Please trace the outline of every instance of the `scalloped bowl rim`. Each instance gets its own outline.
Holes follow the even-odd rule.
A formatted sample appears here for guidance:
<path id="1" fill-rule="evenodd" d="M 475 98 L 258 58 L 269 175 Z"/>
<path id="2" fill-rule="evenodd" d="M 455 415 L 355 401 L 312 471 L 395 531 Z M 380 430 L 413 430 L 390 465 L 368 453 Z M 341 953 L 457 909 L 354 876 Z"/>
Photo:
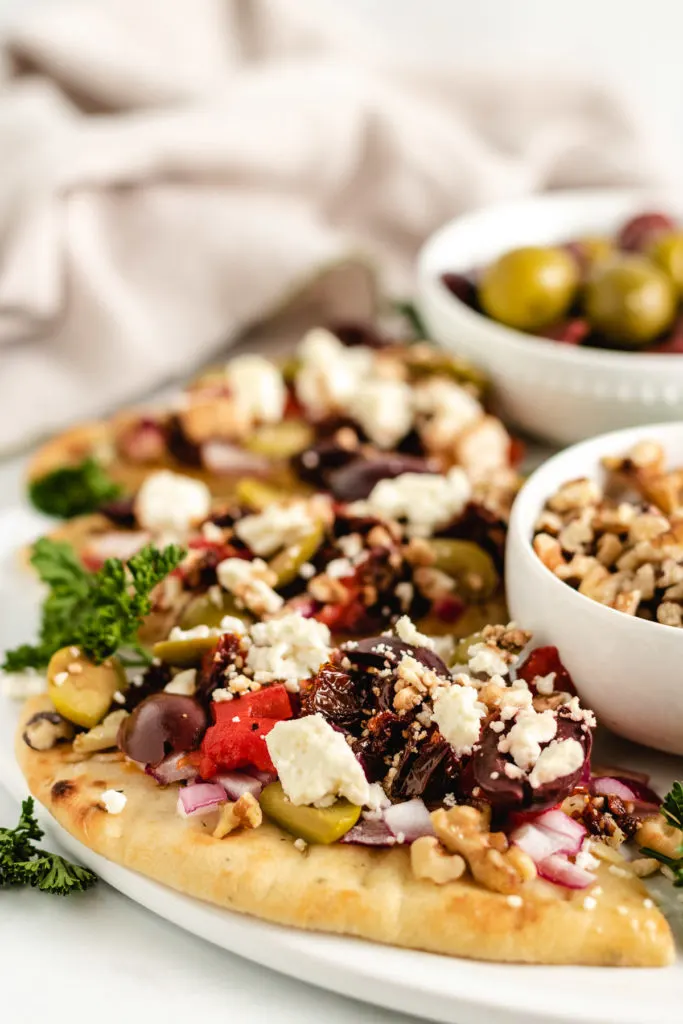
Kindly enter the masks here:
<path id="1" fill-rule="evenodd" d="M 551 209 L 569 203 L 576 205 L 577 210 L 592 206 L 601 207 L 607 204 L 642 205 L 643 210 L 655 203 L 683 214 L 683 200 L 670 190 L 619 189 L 569 190 L 552 192 L 484 207 L 459 216 L 446 223 L 428 238 L 418 255 L 418 276 L 422 290 L 430 293 L 430 300 L 438 304 L 444 315 L 460 321 L 464 327 L 475 322 L 481 328 L 487 329 L 496 340 L 526 355 L 540 356 L 545 361 L 557 361 L 586 369 L 609 366 L 619 371 L 656 374 L 659 365 L 663 376 L 668 376 L 676 365 L 683 372 L 683 355 L 676 353 L 644 353 L 566 345 L 509 327 L 473 310 L 447 289 L 440 279 L 440 275 L 448 271 L 465 272 L 473 268 L 459 265 L 457 260 L 449 265 L 445 259 L 449 244 L 453 236 L 496 217 L 528 208 L 537 211 L 545 207 Z"/>
<path id="2" fill-rule="evenodd" d="M 683 648 L 683 628 L 676 627 L 626 614 L 594 600 L 579 592 L 556 576 L 541 560 L 532 547 L 533 524 L 550 492 L 537 503 L 535 497 L 530 497 L 543 479 L 566 460 L 568 456 L 613 442 L 615 453 L 626 450 L 638 440 L 646 440 L 652 432 L 679 434 L 682 460 L 683 462 L 683 422 L 668 421 L 656 424 L 629 428 L 608 432 L 567 447 L 541 464 L 527 479 L 516 498 L 512 509 L 508 530 L 508 544 L 519 541 L 532 571 L 538 574 L 553 587 L 562 589 L 568 600 L 576 600 L 587 611 L 589 607 L 597 618 L 603 618 L 606 627 L 629 628 L 634 629 L 634 638 L 640 630 L 644 635 L 649 631 L 651 637 L 658 636 L 664 640 L 664 630 L 670 638 L 677 634 Z M 599 465 L 591 459 L 586 475 Z"/>

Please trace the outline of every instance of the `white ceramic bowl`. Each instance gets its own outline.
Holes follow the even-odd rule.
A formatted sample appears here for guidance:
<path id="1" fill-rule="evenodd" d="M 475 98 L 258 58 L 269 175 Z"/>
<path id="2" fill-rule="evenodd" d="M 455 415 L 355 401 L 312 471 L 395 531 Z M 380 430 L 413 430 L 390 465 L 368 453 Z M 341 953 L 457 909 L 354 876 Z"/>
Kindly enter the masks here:
<path id="1" fill-rule="evenodd" d="M 599 722 L 628 739 L 674 754 L 683 754 L 683 630 L 620 613 L 582 595 L 563 582 L 544 566 L 531 547 L 534 523 L 545 502 L 562 483 L 581 476 L 601 480 L 600 459 L 607 454 L 621 454 L 639 440 L 651 437 L 664 445 L 671 467 L 683 466 L 683 423 L 671 423 L 614 432 L 577 445 L 548 460 L 528 479 L 515 502 L 511 515 L 506 554 L 506 584 L 510 615 L 519 625 L 532 630 L 537 643 L 556 645 L 584 703 L 596 712 Z"/>
<path id="2" fill-rule="evenodd" d="M 467 272 L 490 262 L 506 250 L 523 245 L 563 242 L 586 234 L 611 234 L 635 213 L 657 208 L 683 218 L 683 198 L 641 191 L 608 190 L 551 193 L 470 213 L 447 224 L 426 242 L 418 261 L 418 305 L 432 337 L 448 348 L 464 356 L 487 371 L 494 384 L 501 415 L 516 426 L 556 445 L 570 444 L 609 430 L 683 417 L 683 355 L 653 355 L 582 348 L 554 342 L 511 329 L 475 312 L 451 294 L 439 280 L 445 271 Z"/>

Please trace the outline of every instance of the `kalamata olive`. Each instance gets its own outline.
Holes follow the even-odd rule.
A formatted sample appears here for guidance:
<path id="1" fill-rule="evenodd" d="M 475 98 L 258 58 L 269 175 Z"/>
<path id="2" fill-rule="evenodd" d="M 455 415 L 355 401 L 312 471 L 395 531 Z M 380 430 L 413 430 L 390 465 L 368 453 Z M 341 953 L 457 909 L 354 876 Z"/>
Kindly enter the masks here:
<path id="1" fill-rule="evenodd" d="M 405 473 L 434 473 L 434 466 L 427 460 L 414 456 L 394 454 L 388 454 L 372 459 L 356 458 L 347 465 L 329 474 L 329 488 L 338 500 L 350 502 L 364 499 L 368 497 L 377 483 L 383 479 L 392 479 Z"/>
<path id="2" fill-rule="evenodd" d="M 504 324 L 525 331 L 538 331 L 565 315 L 574 298 L 579 281 L 579 267 L 574 257 L 563 248 L 529 246 L 508 251 L 484 270 L 479 287 L 479 299 L 486 314 Z"/>
<path id="3" fill-rule="evenodd" d="M 177 415 L 173 415 L 168 423 L 167 443 L 169 452 L 182 464 L 198 467 L 202 465 L 201 447 L 188 438 Z"/>
<path id="4" fill-rule="evenodd" d="M 292 460 L 293 469 L 301 479 L 321 488 L 327 488 L 329 474 L 333 471 L 345 466 L 358 458 L 358 444 L 342 443 L 348 436 L 342 434 L 342 441 L 338 437 L 336 432 L 330 436 L 322 439 L 307 448 Z M 348 440 L 352 439 L 349 433 Z"/>
<path id="5" fill-rule="evenodd" d="M 466 305 L 474 309 L 478 309 L 478 304 L 476 287 L 471 278 L 462 274 L 454 272 L 447 272 L 441 275 L 441 283 L 457 298 Z"/>
<path id="6" fill-rule="evenodd" d="M 590 334 L 591 329 L 588 321 L 584 318 L 578 317 L 574 317 L 560 322 L 543 329 L 540 336 L 566 344 L 573 345 L 580 345 Z"/>
<path id="7" fill-rule="evenodd" d="M 351 663 L 362 666 L 370 666 L 380 668 L 385 665 L 397 665 L 404 653 L 414 658 L 419 662 L 439 675 L 449 679 L 450 675 L 446 665 L 436 653 L 427 647 L 410 645 L 396 637 L 380 635 L 343 645 L 343 651 Z"/>
<path id="8" fill-rule="evenodd" d="M 624 224 L 617 237 L 618 248 L 628 251 L 643 251 L 656 235 L 665 232 L 673 231 L 676 225 L 669 216 L 660 212 L 646 212 L 630 219 Z"/>
<path id="9" fill-rule="evenodd" d="M 457 780 L 459 772 L 458 761 L 451 746 L 435 731 L 427 741 L 406 747 L 397 767 L 397 771 L 391 787 L 391 796 L 398 800 L 407 800 L 420 797 L 428 803 L 441 801 L 446 794 L 458 790 Z"/>
<path id="10" fill-rule="evenodd" d="M 134 507 L 134 499 L 130 497 L 114 499 L 105 502 L 99 506 L 98 512 L 103 515 L 114 524 L 123 528 L 134 528 L 136 525 L 136 517 Z"/>
<path id="11" fill-rule="evenodd" d="M 208 724 L 206 711 L 194 698 L 171 693 L 157 693 L 146 698 L 122 723 L 118 734 L 117 745 L 129 758 L 141 763 L 156 766 L 167 756 L 195 749 L 199 744 Z"/>
<path id="12" fill-rule="evenodd" d="M 368 323 L 360 322 L 334 322 L 328 326 L 330 330 L 346 347 L 354 347 L 363 346 L 375 349 L 386 347 L 390 343 L 389 339 L 385 338 L 375 327 Z"/>
<path id="13" fill-rule="evenodd" d="M 626 348 L 638 348 L 652 341 L 673 323 L 676 310 L 676 291 L 670 278 L 649 259 L 638 255 L 626 255 L 596 267 L 585 286 L 585 310 L 591 325 L 612 342 Z"/>
<path id="14" fill-rule="evenodd" d="M 658 234 L 648 247 L 647 252 L 650 257 L 672 281 L 679 295 L 683 294 L 683 231 Z"/>

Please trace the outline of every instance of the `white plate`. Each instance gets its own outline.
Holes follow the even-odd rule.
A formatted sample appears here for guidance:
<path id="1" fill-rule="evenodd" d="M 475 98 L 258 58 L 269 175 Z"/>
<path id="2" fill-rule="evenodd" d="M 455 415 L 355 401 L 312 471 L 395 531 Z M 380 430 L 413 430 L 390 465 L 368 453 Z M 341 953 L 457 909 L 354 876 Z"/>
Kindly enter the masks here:
<path id="1" fill-rule="evenodd" d="M 223 910 L 185 896 L 108 861 L 81 845 L 52 821 L 48 829 L 73 857 L 88 865 L 112 886 L 158 915 L 219 946 L 281 972 L 337 992 L 392 1009 L 457 1024 L 666 1024 L 678 1019 L 683 981 L 683 959 L 670 969 L 621 969 L 530 967 L 481 963 L 391 948 L 358 940 L 295 931 Z M 15 548 L 39 533 L 44 521 L 22 510 L 13 510 L 0 515 L 0 648 L 30 639 L 36 619 L 37 588 L 16 560 Z M 26 795 L 26 787 L 13 758 L 13 732 L 18 710 L 17 704 L 0 696 L 0 776 L 18 799 Z M 666 785 L 680 767 L 680 761 L 621 745 L 616 755 L 623 762 L 625 749 L 630 760 Z M 670 902 L 674 917 L 680 918 L 681 903 Z"/>

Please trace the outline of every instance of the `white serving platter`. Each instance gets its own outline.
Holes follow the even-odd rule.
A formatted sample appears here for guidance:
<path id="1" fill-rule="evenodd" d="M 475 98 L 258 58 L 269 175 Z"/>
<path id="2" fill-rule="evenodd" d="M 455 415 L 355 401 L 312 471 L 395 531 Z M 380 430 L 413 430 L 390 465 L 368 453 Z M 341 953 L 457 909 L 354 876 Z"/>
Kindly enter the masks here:
<path id="1" fill-rule="evenodd" d="M 393 1010 L 453 1024 L 670 1024 L 679 1018 L 683 985 L 683 956 L 668 969 L 615 969 L 497 965 L 397 949 L 348 938 L 296 931 L 220 909 L 181 894 L 111 862 L 87 849 L 43 814 L 50 838 L 65 848 L 71 857 L 89 866 L 113 887 L 164 919 L 227 950 L 301 980 Z M 32 638 L 37 618 L 39 589 L 17 555 L 17 549 L 44 531 L 45 520 L 21 508 L 0 513 L 0 650 Z M 607 738 L 610 759 L 649 772 L 660 789 L 683 774 L 683 761 Z M 28 794 L 13 755 L 13 735 L 18 713 L 17 703 L 0 695 L 0 779 L 19 800 Z M 656 890 L 683 946 L 683 905 L 667 882 Z"/>

